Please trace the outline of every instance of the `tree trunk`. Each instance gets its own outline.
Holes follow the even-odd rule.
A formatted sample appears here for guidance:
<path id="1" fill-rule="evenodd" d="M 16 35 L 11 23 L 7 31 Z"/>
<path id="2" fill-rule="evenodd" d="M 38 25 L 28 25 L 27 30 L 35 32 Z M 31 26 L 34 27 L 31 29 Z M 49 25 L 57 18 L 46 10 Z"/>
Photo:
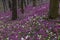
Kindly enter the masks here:
<path id="1" fill-rule="evenodd" d="M 21 4 L 20 6 L 21 0 L 18 0 L 18 7 L 20 10 Z"/>
<path id="2" fill-rule="evenodd" d="M 7 7 L 6 2 L 6 0 L 2 0 L 3 4 L 4 12 L 5 12 Z"/>
<path id="3" fill-rule="evenodd" d="M 8 5 L 11 12 L 12 9 L 12 4 L 11 0 L 8 0 Z"/>
<path id="4" fill-rule="evenodd" d="M 21 13 L 24 13 L 23 2 L 25 0 L 21 0 Z"/>
<path id="5" fill-rule="evenodd" d="M 27 5 L 29 5 L 29 0 L 27 0 Z"/>
<path id="6" fill-rule="evenodd" d="M 16 20 L 17 18 L 17 1 L 16 0 L 12 0 L 12 20 Z"/>
<path id="7" fill-rule="evenodd" d="M 57 18 L 59 14 L 58 15 L 59 5 L 59 0 L 50 0 L 49 12 L 49 17 L 48 15 L 49 19 L 56 19 Z"/>
<path id="8" fill-rule="evenodd" d="M 36 0 L 33 0 L 33 6 L 36 6 Z"/>

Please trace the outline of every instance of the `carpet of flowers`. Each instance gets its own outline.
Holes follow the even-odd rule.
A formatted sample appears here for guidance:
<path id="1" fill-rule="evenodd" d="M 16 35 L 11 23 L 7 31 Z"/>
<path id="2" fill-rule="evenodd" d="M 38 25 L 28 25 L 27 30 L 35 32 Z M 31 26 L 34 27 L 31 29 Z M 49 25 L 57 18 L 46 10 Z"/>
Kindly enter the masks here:
<path id="1" fill-rule="evenodd" d="M 59 35 L 60 25 L 60 24 L 55 22 L 44 20 L 46 19 L 42 19 L 44 18 L 38 15 L 34 15 L 32 16 L 28 16 L 30 17 L 23 19 L 25 20 L 19 20 L 21 21 L 17 20 L 19 21 L 16 20 L 12 22 L 12 21 L 5 23 L 1 21 L 0 22 L 0 40 L 58 40 L 59 39 L 60 40 L 59 37 L 60 33 Z"/>
<path id="2" fill-rule="evenodd" d="M 14 21 L 10 21 L 12 13 L 11 13 L 11 11 L 8 11 L 6 13 L 0 13 L 0 40 L 60 40 L 60 21 L 57 22 L 57 20 L 55 21 L 54 20 L 46 20 L 45 17 L 48 15 L 46 13 L 49 13 L 47 11 L 48 10 L 48 4 L 43 4 L 44 5 L 38 6 L 38 7 L 32 7 L 30 6 L 23 10 L 25 10 L 24 17 L 23 20 L 14 20 Z M 19 17 L 22 17 L 22 15 L 19 9 L 17 13 L 18 13 L 18 15 Z M 4 16 L 3 14 L 5 14 Z M 20 18 L 21 19 L 21 18 Z M 9 20 L 9 21 L 8 21 Z M 7 21 L 8 21 L 8 22 Z"/>

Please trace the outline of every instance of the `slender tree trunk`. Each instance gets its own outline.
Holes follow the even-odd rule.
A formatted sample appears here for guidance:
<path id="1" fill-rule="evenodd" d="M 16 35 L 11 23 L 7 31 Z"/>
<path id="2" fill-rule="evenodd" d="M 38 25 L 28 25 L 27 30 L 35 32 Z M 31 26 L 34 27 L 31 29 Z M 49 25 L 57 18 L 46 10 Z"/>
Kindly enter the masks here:
<path id="1" fill-rule="evenodd" d="M 59 5 L 59 0 L 50 0 L 50 4 L 49 11 L 49 17 L 48 15 L 49 19 L 56 19 L 57 18 L 59 14 L 58 15 Z"/>
<path id="2" fill-rule="evenodd" d="M 26 7 L 26 0 L 23 0 L 24 4 L 24 7 Z"/>
<path id="3" fill-rule="evenodd" d="M 16 20 L 17 18 L 17 0 L 12 0 L 12 20 Z"/>
<path id="4" fill-rule="evenodd" d="M 21 0 L 18 0 L 18 8 L 20 8 L 20 6 Z"/>
<path id="5" fill-rule="evenodd" d="M 33 6 L 36 6 L 36 0 L 33 0 Z"/>
<path id="6" fill-rule="evenodd" d="M 25 0 L 21 0 L 21 13 L 24 13 L 23 1 Z"/>
<path id="7" fill-rule="evenodd" d="M 11 0 L 8 0 L 9 9 L 12 10 L 12 4 Z"/>
<path id="8" fill-rule="evenodd" d="M 27 0 L 27 5 L 29 5 L 29 0 Z"/>
<path id="9" fill-rule="evenodd" d="M 5 12 L 7 7 L 6 2 L 6 0 L 2 0 L 3 4 L 4 12 Z"/>

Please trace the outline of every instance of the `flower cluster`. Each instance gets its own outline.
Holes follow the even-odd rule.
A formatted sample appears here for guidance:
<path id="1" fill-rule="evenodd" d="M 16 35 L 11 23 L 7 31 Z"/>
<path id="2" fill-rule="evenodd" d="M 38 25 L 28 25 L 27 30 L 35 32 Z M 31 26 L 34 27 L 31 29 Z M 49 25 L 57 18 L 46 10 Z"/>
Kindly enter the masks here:
<path id="1" fill-rule="evenodd" d="M 17 21 L 18 20 L 14 21 L 11 21 L 4 24 L 1 24 L 0 27 L 0 40 L 58 40 L 59 36 L 58 38 L 59 33 L 58 32 L 58 28 L 60 30 L 57 26 L 57 24 L 53 22 L 49 21 L 47 21 L 44 19 L 43 18 L 43 17 L 36 15 L 32 15 L 34 16 L 31 16 L 27 18 L 23 19 L 25 20 Z"/>

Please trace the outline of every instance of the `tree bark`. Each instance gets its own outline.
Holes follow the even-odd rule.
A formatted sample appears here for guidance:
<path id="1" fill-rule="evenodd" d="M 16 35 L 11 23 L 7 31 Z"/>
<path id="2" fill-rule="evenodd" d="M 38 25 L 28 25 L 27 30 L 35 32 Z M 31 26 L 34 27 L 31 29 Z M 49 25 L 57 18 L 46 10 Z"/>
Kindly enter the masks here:
<path id="1" fill-rule="evenodd" d="M 25 0 L 21 0 L 21 13 L 24 13 L 23 1 Z"/>
<path id="2" fill-rule="evenodd" d="M 33 6 L 36 6 L 36 0 L 33 0 Z"/>
<path id="3" fill-rule="evenodd" d="M 59 8 L 59 1 L 57 0 L 50 0 L 49 12 L 49 16 L 48 14 L 49 19 L 55 19 L 59 16 L 58 12 Z"/>
<path id="4" fill-rule="evenodd" d="M 12 20 L 16 20 L 17 18 L 17 1 L 16 0 L 12 0 Z"/>
<path id="5" fill-rule="evenodd" d="M 8 5 L 11 12 L 12 9 L 12 4 L 11 0 L 8 0 Z"/>
<path id="6" fill-rule="evenodd" d="M 6 11 L 7 7 L 6 1 L 8 0 L 2 0 L 3 4 L 4 12 Z"/>

